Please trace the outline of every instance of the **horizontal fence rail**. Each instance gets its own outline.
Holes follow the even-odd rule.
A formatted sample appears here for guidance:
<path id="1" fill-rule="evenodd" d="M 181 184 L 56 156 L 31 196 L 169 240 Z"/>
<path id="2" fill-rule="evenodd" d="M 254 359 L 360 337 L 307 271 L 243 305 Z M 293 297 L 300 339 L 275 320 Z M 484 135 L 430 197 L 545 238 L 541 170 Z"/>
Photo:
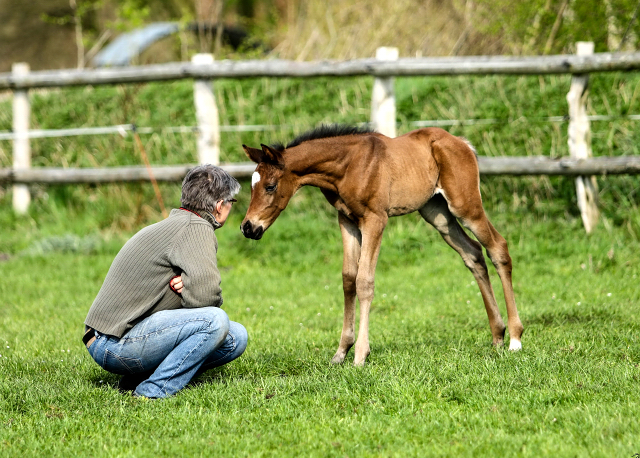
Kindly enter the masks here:
<path id="1" fill-rule="evenodd" d="M 32 184 L 36 183 L 47 184 L 111 183 L 138 182 L 151 181 L 150 170 L 156 181 L 169 182 L 181 181 L 189 170 L 196 165 L 188 164 L 186 165 L 160 166 L 153 166 L 149 168 L 141 166 L 93 168 L 53 168 L 43 167 L 24 169 L 16 169 L 6 168 L 0 169 L 0 182 Z M 220 167 L 236 178 L 249 177 L 255 170 L 257 164 L 250 162 L 244 163 L 220 164 Z"/>
<path id="2" fill-rule="evenodd" d="M 93 135 L 118 134 L 124 137 L 130 132 L 135 131 L 140 134 L 151 134 L 156 132 L 179 133 L 199 133 L 201 129 L 197 126 L 186 126 L 164 127 L 155 128 L 153 127 L 135 127 L 132 123 L 112 126 L 76 128 L 66 129 L 32 129 L 25 133 L 0 132 L 0 141 L 5 140 L 12 140 L 24 138 L 34 139 L 41 138 L 50 138 Z M 293 127 L 288 125 L 221 125 L 218 129 L 222 132 L 254 132 L 271 131 Z"/>
<path id="3" fill-rule="evenodd" d="M 36 139 L 81 136 L 88 136 L 116 134 L 126 137 L 128 133 L 135 131 L 141 134 L 150 134 L 158 132 L 169 133 L 176 133 L 197 134 L 201 129 L 197 126 L 136 127 L 131 123 L 111 126 L 75 128 L 65 129 L 33 129 L 21 134 L 5 131 L 0 131 L 0 141 L 9 141 L 22 138 Z M 511 119 L 498 118 L 478 119 L 457 119 L 425 120 L 405 122 L 405 125 L 418 128 L 425 127 L 452 127 L 459 126 L 509 124 L 518 122 L 539 123 L 565 123 L 570 121 L 569 116 L 555 116 L 531 118 L 525 116 Z M 282 124 L 278 125 L 219 125 L 220 132 L 262 132 L 292 129 L 297 126 L 289 124 Z M 590 121 L 612 121 L 617 120 L 640 121 L 640 115 L 591 115 L 586 117 Z M 357 126 L 372 127 L 370 122 L 360 122 Z"/>
<path id="4" fill-rule="evenodd" d="M 632 174 L 640 174 L 640 156 L 600 157 L 581 159 L 566 158 L 552 159 L 544 156 L 532 157 L 489 157 L 479 156 L 478 160 L 481 175 L 487 176 L 496 175 L 517 176 L 538 175 L 561 176 L 578 176 Z M 24 169 L 0 168 L 0 183 L 43 184 L 117 183 L 150 181 L 149 169 L 143 166 L 130 166 L 128 167 L 82 168 L 47 168 L 43 167 Z M 168 166 L 154 166 L 150 169 L 156 181 L 169 182 L 181 181 L 194 164 Z M 243 163 L 221 164 L 220 167 L 236 178 L 249 178 L 255 170 L 257 164 L 250 162 Z"/>
<path id="5" fill-rule="evenodd" d="M 439 58 L 403 58 L 391 61 L 372 59 L 358 59 L 347 61 L 302 62 L 277 59 L 268 60 L 216 61 L 210 64 L 174 63 L 119 68 L 43 71 L 31 72 L 26 75 L 7 73 L 0 74 L 0 89 L 28 89 L 52 87 L 137 83 L 185 79 L 244 78 L 253 77 L 336 77 L 371 76 L 383 78 L 387 77 L 510 74 L 518 75 L 569 74 L 636 70 L 640 68 L 640 52 L 632 53 L 599 53 L 586 56 L 568 55 L 517 57 L 505 56 L 474 56 Z"/>
<path id="6" fill-rule="evenodd" d="M 481 175 L 505 175 L 518 176 L 535 175 L 568 176 L 610 175 L 627 174 L 640 174 L 640 156 L 598 157 L 593 157 L 585 159 L 577 159 L 568 157 L 559 159 L 552 159 L 546 156 L 526 157 L 485 157 L 479 156 L 478 160 Z"/>

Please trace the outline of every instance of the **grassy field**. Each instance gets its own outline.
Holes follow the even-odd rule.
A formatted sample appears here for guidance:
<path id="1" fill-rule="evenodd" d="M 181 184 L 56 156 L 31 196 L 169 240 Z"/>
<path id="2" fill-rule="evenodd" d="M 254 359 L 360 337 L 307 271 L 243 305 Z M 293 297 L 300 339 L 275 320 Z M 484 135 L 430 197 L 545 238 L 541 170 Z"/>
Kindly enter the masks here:
<path id="1" fill-rule="evenodd" d="M 91 360 L 81 342 L 82 322 L 117 251 L 136 230 L 161 218 L 150 185 L 33 186 L 33 204 L 27 216 L 12 214 L 10 189 L 0 187 L 0 456 L 452 456 L 629 456 L 640 452 L 639 333 L 640 215 L 638 211 L 639 177 L 607 177 L 599 180 L 603 220 L 594 235 L 585 236 L 576 208 L 572 178 L 482 178 L 485 205 L 496 227 L 508 239 L 514 263 L 514 288 L 525 331 L 521 353 L 491 348 L 488 322 L 476 284 L 458 256 L 415 214 L 392 220 L 384 236 L 371 317 L 371 354 L 364 369 L 351 367 L 353 352 L 342 367 L 328 364 L 338 344 L 342 320 L 341 244 L 335 216 L 316 189 L 303 189 L 260 242 L 246 240 L 237 229 L 248 204 L 248 183 L 244 182 L 240 200 L 227 226 L 218 232 L 226 312 L 250 331 L 247 353 L 227 367 L 210 372 L 179 396 L 159 402 L 142 402 L 116 390 L 118 378 L 103 371 Z M 398 112 L 403 133 L 412 119 L 503 118 L 499 125 L 455 127 L 452 132 L 469 138 L 483 155 L 566 155 L 566 124 L 538 122 L 539 118 L 565 114 L 568 78 L 464 78 L 397 79 Z M 223 135 L 223 160 L 244 160 L 238 145 L 283 140 L 320 122 L 362 122 L 368 120 L 369 79 L 216 82 L 223 124 L 286 124 L 277 132 Z M 166 84 L 47 92 L 34 95 L 33 125 L 41 129 L 134 122 L 142 126 L 193 125 L 192 87 L 186 82 Z M 129 137 L 82 137 L 33 141 L 35 166 L 108 166 L 140 163 Z M 592 78 L 590 113 L 620 115 L 637 112 L 640 77 L 614 74 Z M 620 119 L 592 124 L 595 155 L 639 154 L 640 132 L 632 122 Z M 153 162 L 169 164 L 196 161 L 192 135 L 158 133 L 144 138 Z M 166 206 L 178 205 L 178 185 L 161 185 Z M 10 129 L 10 101 L 0 101 L 0 130 Z M 0 168 L 10 165 L 9 143 L 0 143 Z M 495 291 L 502 305 L 500 284 L 492 268 Z"/>
<path id="2" fill-rule="evenodd" d="M 120 232 L 110 238 L 97 231 L 76 235 L 86 223 L 60 217 L 58 231 L 68 231 L 66 237 L 44 236 L 1 262 L 0 355 L 0 454 L 4 456 L 473 456 L 628 456 L 640 451 L 639 336 L 638 242 L 623 229 L 613 228 L 585 237 L 578 218 L 541 222 L 521 212 L 494 215 L 494 222 L 510 241 L 518 305 L 525 328 L 522 353 L 492 349 L 487 318 L 471 274 L 433 230 L 413 215 L 394 219 L 386 232 L 377 277 L 377 294 L 371 317 L 372 353 L 364 369 L 351 366 L 353 352 L 342 367 L 328 364 L 338 342 L 341 324 L 341 251 L 338 227 L 317 190 L 303 190 L 260 242 L 245 240 L 237 228 L 247 202 L 245 197 L 219 236 L 225 307 L 231 318 L 246 325 L 251 338 L 247 353 L 227 367 L 207 373 L 197 384 L 171 399 L 145 403 L 115 389 L 118 377 L 104 372 L 91 360 L 81 343 L 82 321 L 117 250 L 129 234 Z M 9 217 L 3 222 L 27 238 L 37 224 L 37 213 L 25 218 Z M 502 292 L 492 269 L 497 294 Z"/>

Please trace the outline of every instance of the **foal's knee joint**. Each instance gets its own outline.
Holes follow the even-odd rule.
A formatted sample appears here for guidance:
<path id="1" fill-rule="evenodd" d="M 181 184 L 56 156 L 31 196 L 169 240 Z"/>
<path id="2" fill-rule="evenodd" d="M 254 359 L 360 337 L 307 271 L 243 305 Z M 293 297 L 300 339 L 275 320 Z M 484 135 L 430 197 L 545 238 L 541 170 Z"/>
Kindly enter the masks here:
<path id="1" fill-rule="evenodd" d="M 464 256 L 463 259 L 466 267 L 473 273 L 482 275 L 487 273 L 488 271 L 486 263 L 484 256 L 480 247 L 477 247 L 477 250 L 475 250 L 471 253 Z"/>
<path id="2" fill-rule="evenodd" d="M 494 253 L 492 257 L 490 254 L 490 259 L 496 268 L 501 268 L 511 273 L 512 267 L 512 261 L 510 255 L 505 251 L 497 255 Z"/>
<path id="3" fill-rule="evenodd" d="M 491 250 L 487 250 L 488 255 L 492 262 L 496 266 L 506 267 L 510 268 L 512 264 L 511 258 L 509 254 L 508 245 L 505 239 L 500 239 L 496 244 Z"/>
<path id="4" fill-rule="evenodd" d="M 367 300 L 373 300 L 374 292 L 374 280 L 367 278 L 358 278 L 356 284 L 356 288 L 358 297 L 360 301 Z"/>

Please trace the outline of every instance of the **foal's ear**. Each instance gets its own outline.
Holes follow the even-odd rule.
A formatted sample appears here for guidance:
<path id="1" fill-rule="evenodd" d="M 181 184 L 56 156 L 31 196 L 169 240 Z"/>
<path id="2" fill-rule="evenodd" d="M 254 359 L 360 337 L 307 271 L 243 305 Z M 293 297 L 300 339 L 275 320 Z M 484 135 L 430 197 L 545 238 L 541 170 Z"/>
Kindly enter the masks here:
<path id="1" fill-rule="evenodd" d="M 266 161 L 275 165 L 279 165 L 283 164 L 282 153 L 281 152 L 261 143 L 262 151 L 264 154 Z"/>
<path id="2" fill-rule="evenodd" d="M 243 144 L 242 146 L 246 154 L 249 158 L 252 161 L 259 164 L 259 163 L 264 161 L 264 154 L 262 150 L 260 149 L 249 147 Z"/>

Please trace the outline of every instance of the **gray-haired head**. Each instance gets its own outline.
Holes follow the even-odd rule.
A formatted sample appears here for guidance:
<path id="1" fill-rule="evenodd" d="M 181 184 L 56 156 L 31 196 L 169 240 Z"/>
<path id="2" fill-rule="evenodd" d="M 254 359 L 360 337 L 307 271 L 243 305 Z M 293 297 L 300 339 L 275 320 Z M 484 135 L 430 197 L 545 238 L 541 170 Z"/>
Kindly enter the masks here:
<path id="1" fill-rule="evenodd" d="M 206 164 L 195 167 L 188 172 L 183 181 L 182 186 L 181 205 L 186 208 L 193 210 L 202 210 L 214 213 L 217 202 L 221 200 L 227 201 L 233 198 L 240 190 L 240 185 L 238 181 L 222 169 L 216 166 L 210 164 Z"/>

